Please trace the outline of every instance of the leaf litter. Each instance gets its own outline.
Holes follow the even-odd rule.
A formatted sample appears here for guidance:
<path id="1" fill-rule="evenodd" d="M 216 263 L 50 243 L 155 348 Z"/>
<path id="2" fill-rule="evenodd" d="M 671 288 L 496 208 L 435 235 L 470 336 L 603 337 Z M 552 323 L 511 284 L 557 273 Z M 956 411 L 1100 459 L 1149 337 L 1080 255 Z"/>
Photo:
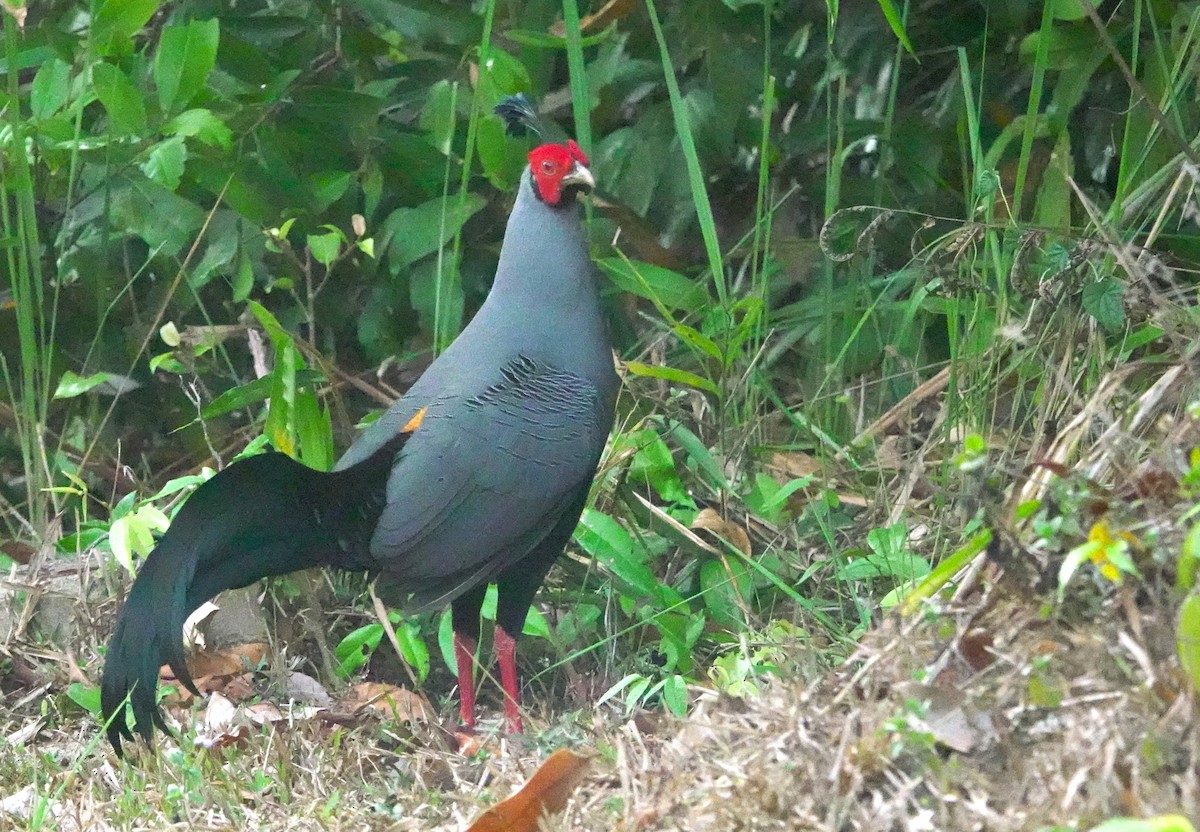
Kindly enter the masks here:
<path id="1" fill-rule="evenodd" d="M 1162 570 L 1130 544 L 1144 578 L 1114 586 L 1092 560 L 1092 583 L 1075 578 L 1062 605 L 1042 584 L 1058 570 L 1043 550 L 1028 547 L 1029 529 L 1017 526 L 962 572 L 952 594 L 938 593 L 915 616 L 884 618 L 838 670 L 821 674 L 781 671 L 757 696 L 740 699 L 692 687 L 693 709 L 684 721 L 645 712 L 626 718 L 609 708 L 570 714 L 557 702 L 534 703 L 529 738 L 502 738 L 496 721 L 482 723 L 472 756 L 455 753 L 449 710 L 402 688 L 364 686 L 334 695 L 310 677 L 289 670 L 281 688 L 260 688 L 251 672 L 268 654 L 240 647 L 211 656 L 213 694 L 195 720 L 217 740 L 204 749 L 166 737 L 132 767 L 116 766 L 93 721 L 57 692 L 96 667 L 20 634 L 3 646 L 14 670 L 1 680 L 8 698 L 0 712 L 0 812 L 27 828 L 45 816 L 44 828 L 147 829 L 183 824 L 197 828 L 465 830 L 524 795 L 538 823 L 545 830 L 816 830 L 822 832 L 956 830 L 1092 829 L 1116 816 L 1152 819 L 1142 828 L 1187 830 L 1181 818 L 1200 818 L 1200 741 L 1194 693 L 1176 652 L 1177 598 Z M 1051 479 L 1109 485 L 1085 508 L 1084 531 L 1103 521 L 1113 541 L 1128 529 L 1139 541 L 1156 532 L 1159 550 L 1178 552 L 1186 532 L 1179 522 L 1178 477 L 1105 455 L 1114 442 L 1082 443 L 1086 427 L 1071 419 L 1013 500 L 1046 499 Z M 1144 396 L 1135 401 L 1145 447 L 1188 450 L 1195 425 L 1156 416 Z M 553 748 L 570 748 L 590 764 L 554 778 L 559 763 L 548 763 L 542 778 L 561 787 L 542 789 L 537 779 Z M 190 733 L 191 713 L 175 704 L 175 719 Z M 86 636 L 75 645 L 75 655 L 92 657 Z M 704 529 L 729 539 L 741 537 L 725 527 Z M 282 690 L 286 703 L 269 698 L 272 689 Z"/>

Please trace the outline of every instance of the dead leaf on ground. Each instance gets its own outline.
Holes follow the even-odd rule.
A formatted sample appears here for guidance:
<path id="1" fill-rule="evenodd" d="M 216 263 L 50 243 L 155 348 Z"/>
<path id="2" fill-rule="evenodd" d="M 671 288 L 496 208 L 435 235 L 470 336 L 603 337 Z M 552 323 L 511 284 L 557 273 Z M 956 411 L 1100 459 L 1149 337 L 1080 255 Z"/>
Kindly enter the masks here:
<path id="1" fill-rule="evenodd" d="M 525 785 L 516 794 L 488 810 L 469 827 L 467 832 L 537 832 L 541 818 L 546 815 L 556 815 L 564 810 L 571 795 L 582 780 L 591 762 L 591 757 L 578 754 L 568 749 L 559 749 L 552 754 Z"/>
<path id="2" fill-rule="evenodd" d="M 40 815 L 42 821 L 51 820 L 55 828 L 69 832 L 77 832 L 83 828 L 81 822 L 75 814 L 69 811 L 70 807 L 61 801 L 49 799 L 45 794 L 43 789 L 30 785 L 17 792 L 0 800 L 0 828 L 8 828 L 3 822 L 4 816 L 10 816 L 33 828 L 34 816 Z"/>
<path id="3" fill-rule="evenodd" d="M 196 730 L 195 743 L 199 746 L 211 749 L 223 748 L 237 744 L 246 739 L 249 734 L 249 724 L 237 724 L 235 720 L 237 711 L 237 707 L 231 700 L 219 693 L 214 693 L 209 697 L 204 715 Z"/>
<path id="4" fill-rule="evenodd" d="M 333 701 L 325 687 L 316 679 L 303 673 L 291 671 L 287 675 L 285 690 L 288 696 L 295 701 L 311 705 L 324 706 L 331 705 Z"/>
<path id="5" fill-rule="evenodd" d="M 950 749 L 965 754 L 975 749 L 981 742 L 985 742 L 993 736 L 992 720 L 987 715 L 968 706 L 965 695 L 958 690 L 917 683 L 905 683 L 899 687 L 908 698 L 926 703 L 927 710 L 922 720 L 935 740 Z"/>
<path id="6" fill-rule="evenodd" d="M 201 605 L 186 618 L 183 627 L 183 643 L 189 647 L 202 648 L 206 647 L 204 635 L 201 625 L 210 617 L 219 611 L 220 607 L 211 600 Z"/>
<path id="7" fill-rule="evenodd" d="M 269 648 L 265 643 L 254 642 L 235 646 L 221 650 L 205 650 L 194 653 L 188 663 L 188 668 L 194 680 L 208 677 L 234 676 L 259 667 L 268 654 Z"/>
<path id="8" fill-rule="evenodd" d="M 361 715 L 367 712 L 405 722 L 424 722 L 430 719 L 431 709 L 423 697 L 407 689 L 390 684 L 374 682 L 363 682 L 351 687 L 333 710 L 334 714 L 340 713 L 354 715 Z"/>
<path id="9" fill-rule="evenodd" d="M 776 452 L 771 455 L 768 468 L 782 476 L 788 481 L 805 478 L 810 476 L 814 477 L 823 476 L 823 467 L 818 459 L 808 454 L 800 452 Z"/>
<path id="10" fill-rule="evenodd" d="M 0 552 L 20 564 L 24 565 L 28 564 L 37 550 L 33 547 L 20 541 L 12 540 L 0 542 Z"/>
<path id="11" fill-rule="evenodd" d="M 254 726 L 275 725 L 285 722 L 287 718 L 277 706 L 264 700 L 241 708 L 221 693 L 212 693 L 207 702 L 207 706 L 196 732 L 196 744 L 206 748 L 221 748 L 240 743 L 248 738 Z M 301 719 L 312 717 L 311 709 L 299 714 Z"/>
<path id="12" fill-rule="evenodd" d="M 748 557 L 752 554 L 751 544 L 748 533 L 742 526 L 722 518 L 714 509 L 706 508 L 699 513 L 690 526 L 694 529 L 704 529 L 710 531 L 727 541 Z"/>
<path id="13" fill-rule="evenodd" d="M 259 667 L 268 654 L 268 645 L 261 643 L 248 643 L 221 650 L 204 650 L 193 653 L 188 659 L 188 669 L 197 689 L 203 694 L 220 692 L 235 701 L 242 701 L 254 693 L 254 688 L 248 671 Z M 174 686 L 174 692 L 164 699 L 170 704 L 183 704 L 191 699 L 191 693 L 179 681 L 169 666 L 164 665 L 160 670 L 160 681 Z"/>
<path id="14" fill-rule="evenodd" d="M 23 745 L 36 736 L 46 724 L 45 718 L 39 717 L 5 736 L 5 742 L 10 746 L 19 746 Z"/>

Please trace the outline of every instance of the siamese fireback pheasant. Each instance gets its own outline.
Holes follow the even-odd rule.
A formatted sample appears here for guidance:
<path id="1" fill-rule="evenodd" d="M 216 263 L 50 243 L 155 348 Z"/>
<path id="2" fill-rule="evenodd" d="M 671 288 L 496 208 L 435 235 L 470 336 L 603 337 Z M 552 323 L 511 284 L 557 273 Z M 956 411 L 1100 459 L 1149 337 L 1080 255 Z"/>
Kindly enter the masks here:
<path id="1" fill-rule="evenodd" d="M 473 672 L 484 594 L 489 582 L 499 586 L 494 645 L 499 664 L 509 731 L 521 732 L 515 645 L 535 593 L 572 534 L 582 510 L 612 423 L 618 381 L 575 197 L 595 185 L 585 156 L 575 143 L 541 145 L 531 152 L 507 226 L 492 290 L 470 323 L 399 401 L 362 433 L 331 472 L 317 472 L 278 452 L 254 456 L 228 466 L 193 493 L 139 571 L 109 644 L 102 683 L 102 707 L 109 739 L 120 754 L 122 738 L 133 740 L 124 705 L 131 703 L 137 733 L 149 742 L 154 726 L 167 730 L 155 698 L 160 665 L 169 665 L 179 680 L 194 690 L 184 659 L 180 630 L 189 613 L 224 589 L 247 586 L 258 579 L 320 565 L 377 574 L 380 595 L 414 612 L 451 605 L 462 721 L 468 730 L 476 724 Z"/>

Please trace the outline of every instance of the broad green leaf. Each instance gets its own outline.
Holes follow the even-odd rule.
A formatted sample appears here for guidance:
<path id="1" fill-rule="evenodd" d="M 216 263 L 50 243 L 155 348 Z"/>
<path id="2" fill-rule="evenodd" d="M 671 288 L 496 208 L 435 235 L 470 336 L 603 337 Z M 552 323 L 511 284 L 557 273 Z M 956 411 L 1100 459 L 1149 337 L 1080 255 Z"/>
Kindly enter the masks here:
<path id="1" fill-rule="evenodd" d="M 173 352 L 168 352 L 152 356 L 148 363 L 148 367 L 152 373 L 161 370 L 172 373 L 181 375 L 185 372 L 185 368 L 181 362 L 176 358 Z"/>
<path id="2" fill-rule="evenodd" d="M 1069 551 L 1060 567 L 1058 577 L 1058 598 L 1059 604 L 1064 600 L 1067 585 L 1079 567 L 1094 555 L 1100 553 L 1104 548 L 1101 542 L 1091 540 Z"/>
<path id="3" fill-rule="evenodd" d="M 432 86 L 426 95 L 425 104 L 420 117 L 420 127 L 429 134 L 430 142 L 444 155 L 450 156 L 456 124 L 457 87 L 449 81 L 444 79 Z"/>
<path id="4" fill-rule="evenodd" d="M 388 262 L 394 274 L 418 260 L 432 253 L 452 239 L 466 221 L 487 204 L 484 198 L 475 194 L 469 194 L 461 211 L 457 195 L 434 199 L 412 208 L 399 208 L 385 219 L 376 238 L 376 249 L 381 252 L 384 246 L 388 249 Z"/>
<path id="5" fill-rule="evenodd" d="M 646 428 L 621 438 L 620 443 L 634 448 L 635 452 L 628 468 L 627 475 L 633 483 L 643 482 L 653 487 L 662 499 L 670 503 L 694 505 L 676 470 L 675 461 L 669 448 L 653 428 Z"/>
<path id="6" fill-rule="evenodd" d="M 282 326 L 278 319 L 265 307 L 254 301 L 249 301 L 247 307 L 263 327 L 277 349 L 289 343 L 291 339 L 290 335 Z"/>
<path id="7" fill-rule="evenodd" d="M 373 125 L 381 109 L 387 105 L 381 98 L 336 86 L 315 86 L 298 86 L 291 89 L 291 104 L 297 116 L 312 123 L 309 129 L 332 128 L 337 133 L 329 132 L 331 141 L 334 135 L 344 138 Z"/>
<path id="8" fill-rule="evenodd" d="M 722 560 L 711 558 L 705 560 L 700 569 L 700 584 L 704 604 L 714 619 L 735 630 L 744 628 L 746 624 L 741 601 L 749 601 L 752 590 L 751 576 L 744 562 L 738 559 L 730 557 Z"/>
<path id="9" fill-rule="evenodd" d="M 339 231 L 335 230 L 322 234 L 307 235 L 306 243 L 314 259 L 323 265 L 328 266 L 336 260 L 341 247 L 344 241 L 344 235 Z"/>
<path id="10" fill-rule="evenodd" d="M 232 147 L 232 132 L 221 119 L 207 109 L 193 109 L 182 112 L 169 121 L 163 128 L 163 132 L 169 135 L 177 135 L 187 137 L 194 137 L 206 144 L 228 150 Z"/>
<path id="11" fill-rule="evenodd" d="M 147 123 L 146 110 L 142 94 L 137 90 L 129 79 L 117 66 L 104 62 L 99 62 L 92 66 L 92 78 L 94 90 L 108 114 L 111 128 L 115 133 L 137 135 L 145 132 Z"/>
<path id="12" fill-rule="evenodd" d="M 1087 27 L 1069 26 L 1056 26 L 1046 31 L 1040 30 L 1032 32 L 1023 39 L 1019 47 L 1019 52 L 1022 58 L 1032 61 L 1038 53 L 1042 40 L 1046 39 L 1046 65 L 1048 69 L 1060 70 L 1076 64 L 1085 63 L 1094 55 L 1098 45 L 1097 37 Z"/>
<path id="13" fill-rule="evenodd" d="M 628 361 L 625 368 L 633 375 L 656 378 L 700 389 L 718 396 L 722 393 L 714 382 L 691 372 L 670 367 L 655 365 L 647 365 L 640 362 Z"/>
<path id="14" fill-rule="evenodd" d="M 596 702 L 596 707 L 615 697 L 635 683 L 643 681 L 650 682 L 641 673 L 630 673 L 609 688 Z"/>
<path id="15" fill-rule="evenodd" d="M 1054 19 L 1069 21 L 1081 20 L 1088 15 L 1085 6 L 1094 7 L 1098 4 L 1088 0 L 1047 0 L 1052 7 Z"/>
<path id="16" fill-rule="evenodd" d="M 655 301 L 668 309 L 689 312 L 697 312 L 708 306 L 710 302 L 707 292 L 701 283 L 670 270 L 653 264 L 613 257 L 600 259 L 596 262 L 600 267 L 621 290 Z"/>
<path id="17" fill-rule="evenodd" d="M 1180 815 L 1163 815 L 1149 818 L 1113 818 L 1091 828 L 1088 832 L 1196 832 L 1195 828 L 1190 821 Z"/>
<path id="18" fill-rule="evenodd" d="M 153 249 L 167 255 L 176 254 L 191 244 L 206 218 L 206 212 L 194 203 L 148 179 L 131 176 L 125 180 L 125 186 L 115 189 L 112 201 L 114 218 L 128 231 L 137 234 Z"/>
<path id="19" fill-rule="evenodd" d="M 150 500 L 159 501 L 175 494 L 182 490 L 199 485 L 211 478 L 214 474 L 213 469 L 204 467 L 201 474 L 191 474 L 169 480 Z"/>
<path id="20" fill-rule="evenodd" d="M 70 66 L 56 57 L 42 65 L 35 76 L 30 89 L 30 110 L 34 119 L 45 119 L 57 112 L 65 103 L 69 94 Z"/>
<path id="21" fill-rule="evenodd" d="M 166 26 L 161 33 L 154 65 L 154 78 L 161 107 L 164 113 L 172 113 L 187 105 L 203 87 L 215 64 L 219 41 L 219 21 L 215 18 L 206 21 L 194 20 L 185 25 Z"/>
<path id="22" fill-rule="evenodd" d="M 660 584 L 653 572 L 644 562 L 638 547 L 630 533 L 614 519 L 594 509 L 585 509 L 575 536 L 582 547 L 597 560 L 609 567 L 613 574 L 641 595 L 649 598 L 664 599 L 664 590 L 674 591 Z"/>
<path id="23" fill-rule="evenodd" d="M 415 669 L 418 681 L 423 681 L 427 678 L 430 668 L 430 656 L 428 648 L 420 634 L 420 628 L 415 622 L 405 621 L 395 628 L 395 632 L 402 656 L 405 662 Z"/>
<path id="24" fill-rule="evenodd" d="M 1110 276 L 1085 284 L 1082 295 L 1082 307 L 1108 332 L 1116 332 L 1124 327 L 1126 319 L 1123 301 L 1125 292 L 1125 284 L 1116 278 Z"/>
<path id="25" fill-rule="evenodd" d="M 73 398 L 88 392 L 106 383 L 111 383 L 119 387 L 123 385 L 125 377 L 106 372 L 99 372 L 83 378 L 69 370 L 64 372 L 53 395 L 53 399 L 66 399 Z"/>
<path id="26" fill-rule="evenodd" d="M 239 249 L 240 239 L 244 226 L 241 218 L 235 211 L 218 208 L 210 220 L 204 236 L 205 244 L 204 255 L 187 276 L 189 285 L 197 289 L 208 284 L 215 275 L 222 272 L 227 273 L 232 262 Z"/>
<path id="27" fill-rule="evenodd" d="M 122 498 L 112 509 L 110 513 L 110 523 L 123 517 L 131 513 L 136 506 L 138 498 L 137 492 L 131 491 Z"/>
<path id="28" fill-rule="evenodd" d="M 243 251 L 238 259 L 238 265 L 232 281 L 232 300 L 236 303 L 240 303 L 246 300 L 253 288 L 254 282 L 254 273 L 253 264 L 250 257 Z"/>
<path id="29" fill-rule="evenodd" d="M 267 417 L 263 431 L 277 450 L 298 459 L 296 407 L 297 390 L 296 375 L 302 360 L 290 340 L 277 346 L 275 352 L 275 365 L 271 374 L 272 384 Z"/>
<path id="30" fill-rule="evenodd" d="M 295 420 L 300 450 L 300 460 L 309 467 L 326 472 L 333 467 L 334 453 L 331 416 L 328 410 L 321 407 L 316 394 L 311 387 L 303 387 L 296 392 Z"/>
<path id="31" fill-rule="evenodd" d="M 315 213 L 325 210 L 345 194 L 354 178 L 354 174 L 346 171 L 325 171 L 310 175 L 307 179 L 312 194 L 308 210 Z"/>
<path id="32" fill-rule="evenodd" d="M 1177 562 L 1176 588 L 1186 591 L 1191 591 L 1195 585 L 1197 572 L 1200 568 L 1200 522 L 1193 524 L 1185 538 Z"/>
<path id="33" fill-rule="evenodd" d="M 625 704 L 627 713 L 640 706 L 645 698 L 653 694 L 651 689 L 652 681 L 649 677 L 642 676 L 630 685 L 625 694 Z"/>
<path id="34" fill-rule="evenodd" d="M 673 674 L 665 679 L 662 688 L 663 700 L 670 712 L 680 718 L 686 716 L 689 702 L 686 681 L 680 674 Z"/>
<path id="35" fill-rule="evenodd" d="M 113 42 L 131 39 L 149 20 L 159 6 L 159 0 L 103 0 L 92 22 L 91 36 L 99 52 L 106 53 Z"/>
<path id="36" fill-rule="evenodd" d="M 333 651 L 339 663 L 334 672 L 341 678 L 347 678 L 365 664 L 378 646 L 384 635 L 384 628 L 380 623 L 376 622 L 358 628 L 345 636 Z"/>
<path id="37" fill-rule="evenodd" d="M 148 178 L 174 192 L 180 183 L 188 156 L 183 137 L 173 137 L 156 144 L 150 151 L 146 161 L 142 164 L 141 168 Z"/>
<path id="38" fill-rule="evenodd" d="M 1200 691 L 1200 594 L 1192 592 L 1181 605 L 1177 627 L 1177 648 L 1181 664 L 1196 691 Z"/>
<path id="39" fill-rule="evenodd" d="M 88 685 L 78 682 L 73 682 L 67 689 L 67 697 L 82 708 L 95 716 L 99 717 L 101 712 L 101 694 L 100 687 L 96 685 Z"/>
<path id="40" fill-rule="evenodd" d="M 531 607 L 528 612 L 522 628 L 522 634 L 525 635 L 551 640 L 552 636 L 549 625 L 544 615 L 535 608 Z"/>
<path id="41" fill-rule="evenodd" d="M 454 650 L 454 637 L 451 614 L 451 610 L 447 607 L 439 619 L 438 636 L 438 645 L 445 664 L 453 674 L 457 675 L 457 662 Z"/>
<path id="42" fill-rule="evenodd" d="M 669 437 L 673 439 L 684 449 L 711 486 L 718 490 L 732 490 L 720 466 L 709 450 L 693 432 L 678 422 L 672 421 L 670 425 Z"/>
<path id="43" fill-rule="evenodd" d="M 676 323 L 671 326 L 671 331 L 677 335 L 682 341 L 709 356 L 719 361 L 723 360 L 722 350 L 713 340 L 692 327 Z"/>
<path id="44" fill-rule="evenodd" d="M 481 37 L 482 21 L 480 15 L 474 13 L 469 5 L 449 3 L 436 0 L 349 0 L 346 7 L 376 24 L 396 32 L 403 37 L 417 43 L 433 40 L 461 46 L 478 43 Z"/>
<path id="45" fill-rule="evenodd" d="M 136 574 L 134 555 L 144 557 L 152 548 L 154 543 L 150 525 L 141 516 L 139 511 L 120 518 L 112 523 L 109 532 L 109 543 L 117 562 L 132 575 Z"/>

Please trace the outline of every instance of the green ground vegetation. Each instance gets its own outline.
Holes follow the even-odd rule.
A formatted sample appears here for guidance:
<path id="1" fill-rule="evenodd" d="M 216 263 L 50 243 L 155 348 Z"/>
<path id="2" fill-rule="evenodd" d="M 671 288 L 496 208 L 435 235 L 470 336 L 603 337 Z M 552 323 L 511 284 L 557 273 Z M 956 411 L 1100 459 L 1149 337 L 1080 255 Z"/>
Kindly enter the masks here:
<path id="1" fill-rule="evenodd" d="M 229 823 L 281 824 L 298 800 L 315 827 L 460 820 L 466 810 L 448 794 L 471 779 L 440 758 L 397 768 L 384 759 L 418 740 L 388 732 L 331 740 L 300 734 L 221 765 L 186 747 L 110 778 L 92 715 L 104 641 L 124 586 L 190 488 L 239 455 L 272 446 L 323 469 L 468 321 L 487 291 L 524 150 L 489 112 L 501 96 L 524 91 L 590 155 L 599 185 L 586 221 L 625 381 L 614 435 L 576 537 L 526 624 L 525 681 L 543 721 L 535 749 L 588 737 L 627 766 L 629 749 L 588 722 L 650 712 L 687 718 L 713 694 L 749 700 L 871 665 L 882 622 L 918 622 L 960 649 L 970 629 L 955 613 L 1002 585 L 1037 626 L 1088 628 L 1145 645 L 1139 615 L 1165 628 L 1165 649 L 1128 649 L 1146 689 L 1164 685 L 1161 714 L 1200 681 L 1197 502 L 1200 497 L 1200 391 L 1196 390 L 1200 6 L 1175 0 L 910 2 L 439 0 L 50 0 L 4 11 L 0 121 L 0 533 L 9 617 L 0 636 L 0 687 L 15 704 L 0 770 L 0 798 L 35 783 L 39 800 L 21 823 L 63 829 L 67 797 L 126 829 L 153 801 L 165 822 L 215 813 Z M 324 684 L 366 676 L 417 685 L 450 715 L 449 620 L 442 615 L 379 618 L 359 579 L 336 577 L 323 597 L 333 664 L 299 634 L 290 654 Z M 881 767 L 929 772 L 943 743 L 918 695 L 880 719 Z M 1026 704 L 1056 709 L 1071 688 L 1049 656 L 1028 655 L 1020 673 Z M 81 575 L 69 614 L 37 616 L 37 576 Z M 268 586 L 268 614 L 295 609 L 312 591 L 287 578 Z M 1096 798 L 1055 828 L 1078 829 L 1133 808 Z M 632 814 L 636 789 L 589 807 L 589 829 Z M 1168 783 L 1196 772 L 1193 756 L 1147 750 Z M 1198 797 L 1183 786 L 1141 806 L 1145 814 L 1175 812 Z M 35 722 L 73 742 L 42 749 L 17 727 Z M 887 828 L 849 813 L 827 828 Z M 395 802 L 401 789 L 418 789 L 421 805 Z"/>

